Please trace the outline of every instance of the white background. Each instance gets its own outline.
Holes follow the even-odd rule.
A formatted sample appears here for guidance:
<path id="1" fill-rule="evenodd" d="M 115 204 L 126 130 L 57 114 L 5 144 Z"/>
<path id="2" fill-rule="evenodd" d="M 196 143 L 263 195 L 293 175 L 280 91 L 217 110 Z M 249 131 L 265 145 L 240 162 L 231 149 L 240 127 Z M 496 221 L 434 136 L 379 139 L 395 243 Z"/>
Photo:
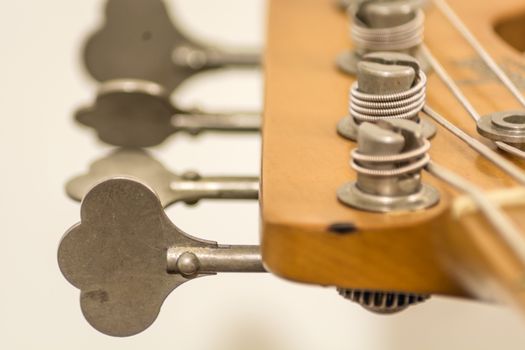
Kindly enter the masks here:
<path id="1" fill-rule="evenodd" d="M 83 70 L 80 54 L 83 39 L 102 21 L 103 0 L 2 0 L 0 15 L 0 160 L 1 167 L 0 214 L 1 253 L 0 258 L 0 349 L 137 349 L 157 348 L 178 349 L 428 349 L 523 349 L 525 345 L 525 325 L 512 312 L 500 307 L 440 298 L 396 316 L 375 316 L 340 298 L 333 290 L 295 284 L 267 275 L 227 275 L 195 280 L 175 290 L 166 302 L 157 321 L 145 333 L 126 339 L 112 338 L 98 333 L 83 320 L 78 303 L 78 291 L 61 276 L 56 261 L 56 249 L 62 233 L 79 219 L 79 205 L 66 197 L 62 188 L 67 179 L 86 170 L 90 162 L 105 155 L 112 149 L 98 142 L 91 131 L 74 124 L 72 117 L 76 108 L 93 100 L 96 85 Z M 189 31 L 200 37 L 226 45 L 261 47 L 264 41 L 265 8 L 262 0 L 180 0 L 169 3 L 173 16 Z M 206 174 L 255 174 L 259 171 L 260 141 L 258 136 L 231 137 L 211 134 L 196 138 L 177 135 L 152 151 L 169 168 L 177 171 L 196 169 Z M 173 221 L 189 233 L 225 243 L 258 243 L 258 207 L 256 203 L 241 201 L 237 202 L 206 202 L 193 209 L 180 205 L 167 210 Z M 183 86 L 175 97 L 178 102 L 187 105 L 198 104 L 219 108 L 261 108 L 262 80 L 258 71 L 230 72 L 199 76 Z"/>

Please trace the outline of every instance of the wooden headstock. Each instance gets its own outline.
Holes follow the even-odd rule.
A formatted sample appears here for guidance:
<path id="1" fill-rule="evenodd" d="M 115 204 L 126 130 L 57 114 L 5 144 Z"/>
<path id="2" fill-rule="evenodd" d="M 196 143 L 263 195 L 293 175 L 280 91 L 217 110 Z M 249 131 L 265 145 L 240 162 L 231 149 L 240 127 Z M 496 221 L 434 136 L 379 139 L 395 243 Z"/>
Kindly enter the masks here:
<path id="1" fill-rule="evenodd" d="M 336 194 L 338 187 L 356 176 L 349 166 L 349 152 L 356 144 L 337 136 L 336 124 L 348 111 L 348 90 L 354 78 L 336 70 L 335 58 L 352 44 L 348 34 L 348 18 L 325 0 L 272 0 L 270 4 L 265 66 L 266 80 L 262 172 L 262 246 L 263 260 L 270 271 L 285 278 L 306 283 L 349 288 L 402 291 L 472 297 L 484 299 L 505 299 L 525 304 L 524 268 L 493 231 L 478 210 L 466 210 L 468 200 L 456 189 L 425 173 L 425 181 L 440 189 L 441 199 L 438 205 L 422 211 L 390 214 L 377 214 L 355 210 L 338 202 Z M 493 77 L 466 41 L 435 7 L 426 7 L 425 42 L 481 114 L 521 107 L 500 82 Z M 525 206 L 523 192 L 514 180 L 445 129 L 439 126 L 430 153 L 433 160 L 486 191 L 491 196 L 500 196 L 505 211 L 519 227 L 525 228 Z M 509 35 L 507 20 L 525 15 L 525 4 L 522 0 L 485 1 L 472 2 L 450 0 L 449 3 L 478 39 L 504 68 L 522 79 L 525 57 L 517 48 L 524 48 L 523 38 Z M 455 125 L 494 149 L 494 145 L 477 134 L 475 123 L 435 73 L 428 73 L 427 102 Z M 508 156 L 517 165 L 525 170 L 525 162 Z"/>

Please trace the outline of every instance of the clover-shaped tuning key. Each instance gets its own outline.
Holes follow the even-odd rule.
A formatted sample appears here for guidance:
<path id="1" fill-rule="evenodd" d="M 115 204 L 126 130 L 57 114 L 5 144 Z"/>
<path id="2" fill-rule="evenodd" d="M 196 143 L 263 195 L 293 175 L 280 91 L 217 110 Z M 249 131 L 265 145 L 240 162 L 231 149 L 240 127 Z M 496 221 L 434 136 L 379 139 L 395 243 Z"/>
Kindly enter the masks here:
<path id="1" fill-rule="evenodd" d="M 108 0 L 106 8 L 106 19 L 103 27 L 90 37 L 85 45 L 84 56 L 86 66 L 91 75 L 100 82 L 116 79 L 126 78 L 152 80 L 160 84 L 170 91 L 174 90 L 180 83 L 192 75 L 203 70 L 228 66 L 257 66 L 260 61 L 260 55 L 240 52 L 234 53 L 197 43 L 186 36 L 173 24 L 163 1 L 159 0 Z"/>
<path id="2" fill-rule="evenodd" d="M 198 110 L 187 111 L 179 109 L 172 104 L 168 93 L 163 87 L 156 83 L 137 80 L 116 80 L 101 84 L 94 104 L 77 112 L 76 117 L 77 121 L 96 130 L 100 139 L 109 144 L 125 147 L 147 147 L 160 144 L 169 136 L 177 131 L 184 131 L 193 134 L 197 134 L 203 131 L 226 131 L 251 132 L 260 130 L 261 119 L 259 114 L 251 113 L 211 113 Z"/>
<path id="3" fill-rule="evenodd" d="M 136 180 L 118 178 L 105 181 L 94 187 L 84 198 L 81 208 L 81 222 L 71 228 L 63 237 L 58 250 L 58 261 L 61 271 L 69 282 L 81 290 L 80 302 L 84 316 L 93 327 L 106 334 L 116 336 L 129 336 L 143 331 L 155 321 L 164 300 L 176 287 L 192 278 L 222 272 L 264 272 L 258 246 L 221 246 L 215 242 L 202 240 L 185 234 L 168 219 L 158 198 L 152 190 Z"/>
<path id="4" fill-rule="evenodd" d="M 71 198 L 80 201 L 92 187 L 103 180 L 117 176 L 133 177 L 142 181 L 155 190 L 161 202 L 164 207 L 177 202 L 185 202 L 193 205 L 201 199 L 258 199 L 259 177 L 239 176 L 201 176 L 195 172 L 187 172 L 179 176 L 166 169 L 159 161 L 155 159 L 146 151 L 139 149 L 127 149 L 123 148 L 112 152 L 107 156 L 94 162 L 91 166 L 88 173 L 71 179 L 66 186 L 66 192 Z"/>

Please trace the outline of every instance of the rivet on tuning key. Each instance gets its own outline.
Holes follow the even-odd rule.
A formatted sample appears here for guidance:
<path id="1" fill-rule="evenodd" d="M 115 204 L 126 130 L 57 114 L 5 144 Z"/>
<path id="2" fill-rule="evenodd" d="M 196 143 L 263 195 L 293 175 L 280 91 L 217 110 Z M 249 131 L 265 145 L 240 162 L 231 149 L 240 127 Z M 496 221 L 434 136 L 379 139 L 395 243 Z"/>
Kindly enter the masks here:
<path id="1" fill-rule="evenodd" d="M 136 80 L 115 80 L 100 85 L 96 101 L 93 106 L 80 110 L 76 116 L 77 121 L 96 130 L 100 139 L 109 144 L 124 147 L 148 147 L 160 144 L 169 136 L 178 131 L 182 131 L 194 134 L 206 131 L 256 132 L 260 130 L 261 119 L 259 114 L 250 112 L 242 113 L 214 113 L 197 110 L 182 110 L 173 105 L 170 100 L 170 95 L 161 85 L 151 82 Z"/>
<path id="2" fill-rule="evenodd" d="M 525 111 L 521 110 L 512 111 L 498 112 L 481 117 L 477 122 L 477 131 L 483 136 L 491 140 L 503 142 L 513 146 L 522 150 L 525 150 Z"/>
<path id="3" fill-rule="evenodd" d="M 69 282 L 81 290 L 80 297 L 81 309 L 88 322 L 99 331 L 112 336 L 129 336 L 143 331 L 154 322 L 166 297 L 178 286 L 193 278 L 224 272 L 265 272 L 261 258 L 259 246 L 220 245 L 215 242 L 203 240 L 184 233 L 168 219 L 157 196 L 150 188 L 135 180 L 119 178 L 105 181 L 94 187 L 85 197 L 81 206 L 81 222 L 73 226 L 62 238 L 58 252 L 58 261 L 61 271 Z"/>
<path id="4" fill-rule="evenodd" d="M 378 52 L 366 55 L 358 65 L 358 73 L 357 80 L 350 88 L 349 115 L 344 117 L 338 124 L 337 129 L 340 135 L 354 141 L 357 139 L 357 130 L 360 123 L 365 122 L 376 122 L 381 120 L 400 119 L 408 119 L 417 122 L 422 126 L 423 134 L 427 139 L 434 136 L 436 132 L 436 126 L 428 119 L 419 115 L 425 103 L 426 91 L 426 76 L 419 67 L 417 60 L 406 54 L 387 52 Z"/>
<path id="5" fill-rule="evenodd" d="M 424 71 L 428 71 L 430 67 L 419 48 L 423 41 L 424 21 L 424 14 L 421 8 L 424 1 L 420 0 L 361 0 L 359 1 L 351 1 L 348 11 L 352 18 L 351 31 L 352 40 L 355 48 L 340 55 L 337 59 L 337 65 L 343 71 L 352 75 L 357 73 L 357 65 L 367 53 L 382 51 L 399 52 L 411 55 L 417 59 Z"/>
<path id="6" fill-rule="evenodd" d="M 438 203 L 439 199 L 439 192 L 431 186 L 421 182 L 421 171 L 430 160 L 427 152 L 430 147 L 430 142 L 423 137 L 421 127 L 411 120 L 395 120 L 383 121 L 376 124 L 364 123 L 359 126 L 358 147 L 352 153 L 352 167 L 357 173 L 357 181 L 347 183 L 338 190 L 337 195 L 340 201 L 345 204 L 358 209 L 375 212 L 410 211 L 428 208 Z"/>
<path id="7" fill-rule="evenodd" d="M 184 34 L 171 20 L 164 0 L 107 0 L 104 26 L 89 38 L 84 48 L 84 58 L 87 69 L 94 78 L 101 82 L 117 79 L 139 79 L 153 81 L 172 91 L 186 79 L 194 74 L 205 70 L 227 66 L 246 66 L 253 67 L 260 64 L 260 55 L 242 51 L 230 52 L 197 42 Z"/>
<path id="8" fill-rule="evenodd" d="M 202 199 L 258 199 L 259 178 L 247 176 L 202 176 L 193 170 L 179 175 L 166 169 L 159 161 L 155 159 L 146 151 L 139 149 L 118 149 L 102 159 L 96 161 L 91 165 L 88 173 L 71 179 L 66 185 L 66 193 L 74 200 L 81 201 L 89 190 L 102 181 L 110 178 L 119 176 L 132 177 L 142 181 L 155 190 L 164 207 L 179 202 L 184 202 L 188 204 L 195 204 Z"/>

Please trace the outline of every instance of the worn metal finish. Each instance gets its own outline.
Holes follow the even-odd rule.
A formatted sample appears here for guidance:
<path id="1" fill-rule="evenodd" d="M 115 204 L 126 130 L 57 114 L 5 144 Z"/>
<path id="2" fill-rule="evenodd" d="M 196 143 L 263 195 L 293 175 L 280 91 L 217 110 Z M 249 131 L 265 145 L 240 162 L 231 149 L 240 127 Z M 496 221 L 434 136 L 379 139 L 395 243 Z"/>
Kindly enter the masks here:
<path id="1" fill-rule="evenodd" d="M 385 51 L 405 53 L 415 57 L 420 63 L 421 68 L 426 72 L 430 68 L 419 48 L 423 40 L 423 34 L 424 14 L 422 8 L 424 1 L 418 0 L 397 0 L 393 1 L 371 0 L 361 0 L 348 2 L 348 12 L 352 22 L 351 27 L 351 33 L 355 48 L 339 55 L 336 60 L 337 65 L 343 72 L 353 75 L 357 74 L 357 65 L 367 53 Z"/>
<path id="2" fill-rule="evenodd" d="M 195 172 L 191 171 L 179 175 L 168 170 L 157 160 L 152 157 L 147 151 L 140 149 L 122 149 L 115 150 L 105 157 L 94 162 L 90 167 L 88 173 L 72 178 L 66 185 L 66 192 L 72 199 L 80 201 L 91 188 L 102 181 L 113 177 L 120 176 L 132 177 L 142 181 L 155 190 L 161 202 L 164 207 L 180 201 L 193 205 L 202 199 L 257 199 L 259 190 L 259 178 L 247 176 L 202 176 Z"/>
<path id="3" fill-rule="evenodd" d="M 398 211 L 413 211 L 425 209 L 436 204 L 439 200 L 439 192 L 433 187 L 427 184 L 422 184 L 418 192 L 405 196 L 391 197 L 385 196 L 371 195 L 364 192 L 357 187 L 357 182 L 344 184 L 337 192 L 338 199 L 343 203 L 358 209 L 374 212 L 380 212 L 384 213 Z"/>
<path id="4" fill-rule="evenodd" d="M 387 291 L 374 291 L 354 289 L 338 288 L 337 290 L 342 297 L 357 303 L 369 311 L 381 314 L 393 314 L 405 310 L 407 307 L 421 303 L 429 299 L 430 295 L 423 295 L 411 293 L 407 293 Z"/>
<path id="5" fill-rule="evenodd" d="M 101 82 L 115 79 L 126 78 L 149 80 L 153 81 L 165 87 L 168 91 L 172 91 L 183 81 L 194 74 L 205 70 L 227 66 L 257 66 L 260 62 L 259 54 L 236 52 L 230 52 L 198 42 L 185 34 L 171 20 L 164 1 L 158 0 L 108 0 L 105 12 L 105 23 L 86 42 L 84 50 L 84 57 L 86 68 L 93 77 Z"/>
<path id="6" fill-rule="evenodd" d="M 525 150 L 525 111 L 521 110 L 514 111 L 506 111 L 493 113 L 482 117 L 477 120 L 477 131 L 483 136 L 494 141 L 498 141 L 503 142 L 522 150 Z"/>
<path id="7" fill-rule="evenodd" d="M 439 192 L 431 186 L 421 183 L 420 172 L 430 159 L 427 154 L 430 143 L 423 138 L 421 127 L 413 121 L 400 119 L 382 121 L 377 124 L 364 123 L 359 127 L 358 148 L 352 152 L 353 159 L 351 164 L 357 173 L 357 181 L 345 184 L 337 192 L 338 199 L 343 203 L 358 209 L 375 212 L 409 211 L 425 209 L 434 205 L 439 201 Z"/>
<path id="8" fill-rule="evenodd" d="M 116 80 L 101 84 L 95 103 L 90 107 L 81 109 L 76 115 L 76 120 L 84 125 L 94 128 L 102 141 L 112 145 L 124 147 L 147 147 L 157 145 L 161 143 L 172 134 L 178 131 L 188 132 L 192 134 L 197 134 L 204 131 L 222 131 L 255 132 L 260 130 L 261 120 L 260 115 L 255 113 L 213 113 L 196 110 L 182 110 L 171 104 L 169 92 L 160 85 L 152 82 L 137 80 Z"/>
<path id="9" fill-rule="evenodd" d="M 179 273 L 188 276 L 192 276 L 202 273 L 237 272 L 266 272 L 261 262 L 262 260 L 259 246 L 243 246 L 221 245 L 217 247 L 192 247 L 174 246 L 169 248 L 167 254 L 167 271 L 170 273 Z"/>
<path id="10" fill-rule="evenodd" d="M 337 126 L 338 134 L 353 141 L 357 140 L 357 130 L 360 123 L 364 121 L 374 122 L 386 119 L 410 119 L 419 123 L 422 127 L 423 135 L 427 138 L 433 137 L 437 131 L 435 125 L 426 118 L 421 118 L 419 114 L 425 103 L 426 77 L 420 68 L 418 61 L 409 55 L 391 52 L 376 52 L 365 55 L 358 65 L 357 79 L 350 91 L 349 115 L 342 118 Z"/>
<path id="11" fill-rule="evenodd" d="M 252 254 L 234 254 L 233 259 L 227 259 L 228 252 L 215 242 L 202 240 L 188 235 L 175 226 L 166 215 L 158 198 L 150 188 L 133 179 L 115 178 L 98 184 L 83 199 L 81 209 L 81 222 L 69 229 L 61 240 L 58 252 L 58 261 L 61 271 L 69 282 L 81 290 L 80 299 L 83 314 L 90 324 L 103 333 L 114 336 L 129 336 L 143 331 L 153 323 L 157 316 L 164 300 L 172 290 L 189 279 L 189 274 L 193 277 L 205 276 L 204 272 L 197 270 L 192 273 L 192 256 L 183 258 L 179 266 L 185 274 L 167 273 L 168 252 L 180 247 L 189 250 L 206 248 L 209 255 L 197 255 L 208 274 L 214 273 L 212 267 L 214 261 L 220 261 L 221 270 L 226 270 L 229 261 L 236 267 L 231 270 L 244 271 L 238 266 L 248 266 L 247 271 L 254 271 L 253 265 L 258 264 L 260 272 L 264 270 L 256 252 L 259 247 L 244 248 Z M 243 265 L 242 260 L 247 255 L 248 263 Z M 221 254 L 214 254 L 215 248 Z M 233 247 L 231 251 L 235 252 L 237 248 Z"/>

